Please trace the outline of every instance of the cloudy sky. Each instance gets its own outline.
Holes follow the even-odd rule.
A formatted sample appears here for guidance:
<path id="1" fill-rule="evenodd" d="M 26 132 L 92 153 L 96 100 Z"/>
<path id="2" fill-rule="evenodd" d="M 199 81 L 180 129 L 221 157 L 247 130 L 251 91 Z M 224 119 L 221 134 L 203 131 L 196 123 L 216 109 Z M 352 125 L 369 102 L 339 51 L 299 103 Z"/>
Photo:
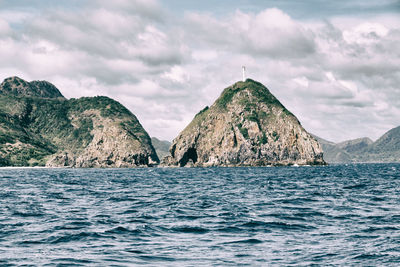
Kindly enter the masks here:
<path id="1" fill-rule="evenodd" d="M 312 0 L 305 1 L 289 0 L 201 0 L 23 0 L 0 0 L 0 79 L 15 75 L 27 80 L 46 80 L 55 84 L 66 97 L 106 95 L 118 100 L 134 113 L 151 136 L 171 140 L 188 124 L 196 113 L 206 105 L 211 105 L 224 88 L 241 79 L 241 65 L 247 66 L 248 76 L 263 83 L 291 111 L 298 117 L 304 127 L 310 132 L 335 142 L 365 136 L 375 139 L 391 128 L 400 126 L 400 0 L 350 0 L 346 1 Z"/>

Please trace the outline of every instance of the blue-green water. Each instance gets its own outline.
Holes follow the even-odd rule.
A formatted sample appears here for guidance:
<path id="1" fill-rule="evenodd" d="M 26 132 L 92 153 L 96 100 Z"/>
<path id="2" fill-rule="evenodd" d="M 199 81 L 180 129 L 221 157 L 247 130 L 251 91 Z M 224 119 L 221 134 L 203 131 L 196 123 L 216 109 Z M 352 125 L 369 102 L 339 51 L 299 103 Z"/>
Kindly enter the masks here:
<path id="1" fill-rule="evenodd" d="M 235 266 L 239 265 L 258 266 L 285 265 L 388 265 L 399 266 L 400 259 L 400 164 L 359 164 L 319 167 L 233 168 L 181 168 L 177 169 L 161 168 L 135 169 L 0 169 L 0 265 L 29 265 L 150 266 Z"/>

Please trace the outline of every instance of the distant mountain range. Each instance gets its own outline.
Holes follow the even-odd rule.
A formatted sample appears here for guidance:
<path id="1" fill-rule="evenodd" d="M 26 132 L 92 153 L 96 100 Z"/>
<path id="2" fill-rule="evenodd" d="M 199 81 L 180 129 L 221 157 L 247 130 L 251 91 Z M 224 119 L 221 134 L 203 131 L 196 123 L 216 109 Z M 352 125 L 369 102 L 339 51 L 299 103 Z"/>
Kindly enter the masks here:
<path id="1" fill-rule="evenodd" d="M 151 138 L 152 144 L 160 160 L 166 156 L 170 155 L 169 154 L 169 149 L 171 145 L 171 142 L 164 140 L 159 140 L 158 138 L 154 137 Z"/>
<path id="2" fill-rule="evenodd" d="M 400 126 L 390 130 L 377 140 L 374 142 L 369 138 L 367 137 L 350 140 L 338 143 L 334 143 L 323 139 L 319 137 L 314 136 L 322 146 L 324 153 L 324 158 L 327 163 L 345 163 L 368 162 L 400 162 Z"/>

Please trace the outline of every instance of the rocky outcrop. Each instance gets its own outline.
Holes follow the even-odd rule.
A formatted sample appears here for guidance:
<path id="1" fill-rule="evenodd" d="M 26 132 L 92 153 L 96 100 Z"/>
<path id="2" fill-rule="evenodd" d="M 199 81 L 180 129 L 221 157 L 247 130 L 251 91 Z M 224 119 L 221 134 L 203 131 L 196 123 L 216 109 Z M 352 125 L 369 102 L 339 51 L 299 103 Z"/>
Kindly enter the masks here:
<path id="1" fill-rule="evenodd" d="M 255 81 L 249 79 L 245 82 L 238 82 L 224 90 L 222 94 L 210 108 L 207 107 L 198 113 L 190 124 L 174 139 L 170 149 L 170 156 L 163 159 L 163 164 L 171 166 L 257 166 L 280 165 L 290 165 L 294 164 L 303 165 L 318 165 L 325 164 L 321 148 L 318 142 L 308 133 L 303 128 L 295 116 L 286 109 L 269 91 L 266 87 Z"/>
<path id="2" fill-rule="evenodd" d="M 60 91 L 52 84 L 46 81 L 36 81 L 28 82 L 18 77 L 14 76 L 6 79 L 0 84 L 0 95 L 7 95 L 21 97 L 25 96 L 31 97 L 54 98 L 64 98 Z"/>
<path id="3" fill-rule="evenodd" d="M 90 129 L 90 135 L 83 149 L 79 147 L 72 149 L 66 147 L 59 152 L 51 156 L 45 166 L 52 167 L 62 166 L 79 167 L 126 167 L 149 166 L 157 165 L 159 161 L 148 135 L 140 125 L 136 118 L 132 117 L 124 118 L 102 116 L 100 109 L 88 109 L 80 114 L 71 110 L 69 118 L 75 129 L 79 129 L 83 121 L 91 123 Z"/>
<path id="4" fill-rule="evenodd" d="M 65 99 L 56 87 L 46 82 L 28 82 L 15 78 L 10 78 L 5 80 L 0 87 L 0 166 L 37 166 L 60 167 L 127 167 L 150 166 L 157 164 L 159 160 L 148 135 L 134 115 L 119 103 L 107 97 L 86 97 L 78 99 Z"/>

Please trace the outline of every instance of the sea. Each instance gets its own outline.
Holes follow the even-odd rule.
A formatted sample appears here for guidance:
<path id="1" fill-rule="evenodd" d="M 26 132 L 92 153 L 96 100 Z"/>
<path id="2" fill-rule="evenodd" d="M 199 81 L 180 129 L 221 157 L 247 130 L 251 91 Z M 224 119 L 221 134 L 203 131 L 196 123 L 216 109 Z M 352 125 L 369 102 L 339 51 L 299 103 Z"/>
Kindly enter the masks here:
<path id="1" fill-rule="evenodd" d="M 16 168 L 0 168 L 0 266 L 313 266 L 400 266 L 400 164 L 348 164 L 313 167 L 195 168 L 80 169 Z"/>

